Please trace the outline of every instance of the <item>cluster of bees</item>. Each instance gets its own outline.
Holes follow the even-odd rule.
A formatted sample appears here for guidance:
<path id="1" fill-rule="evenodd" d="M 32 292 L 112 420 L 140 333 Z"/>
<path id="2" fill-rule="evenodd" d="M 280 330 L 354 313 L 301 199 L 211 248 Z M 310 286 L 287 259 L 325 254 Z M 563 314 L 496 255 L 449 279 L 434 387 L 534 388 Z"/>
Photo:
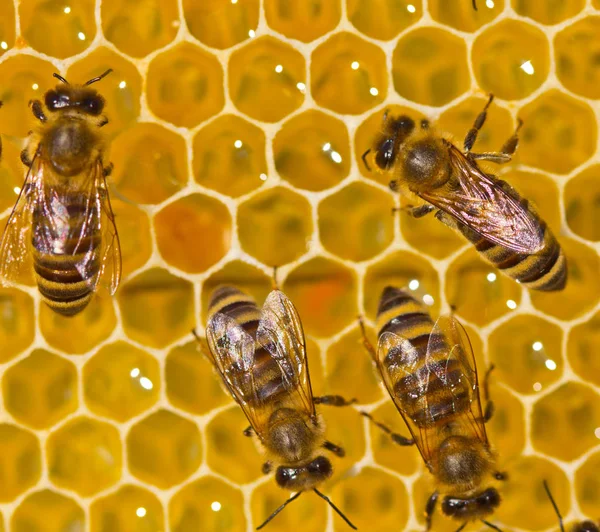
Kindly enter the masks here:
<path id="1" fill-rule="evenodd" d="M 104 99 L 90 86 L 109 74 L 110 70 L 82 85 L 73 85 L 56 73 L 59 84 L 45 94 L 45 101 L 32 101 L 30 107 L 40 126 L 31 132 L 20 158 L 28 169 L 25 181 L 5 229 L 0 246 L 0 273 L 5 284 L 17 281 L 30 256 L 41 298 L 56 312 L 70 317 L 84 310 L 102 280 L 112 294 L 118 288 L 122 269 L 119 240 L 106 183 L 112 167 L 103 160 L 104 148 L 99 129 L 109 122 L 103 113 Z M 365 348 L 409 431 L 410 438 L 393 432 L 366 413 L 362 413 L 400 446 L 416 445 L 437 486 L 424 508 L 429 531 L 438 501 L 444 514 L 459 521 L 461 530 L 471 521 L 480 520 L 492 529 L 501 530 L 488 520 L 502 501 L 496 485 L 507 478 L 498 468 L 485 428 L 494 411 L 488 392 L 489 368 L 481 382 L 471 345 L 463 327 L 451 313 L 434 322 L 423 305 L 402 288 L 388 286 L 381 295 L 377 316 L 378 346 L 371 345 L 362 328 Z M 258 530 L 304 492 L 311 491 L 323 498 L 352 529 L 357 527 L 317 487 L 332 475 L 333 466 L 325 452 L 344 457 L 344 448 L 326 439 L 324 424 L 315 405 L 347 406 L 355 402 L 339 396 L 314 396 L 309 375 L 302 324 L 295 306 L 276 285 L 262 307 L 234 286 L 218 286 L 210 300 L 206 333 L 209 349 L 206 355 L 250 423 L 244 434 L 259 439 L 267 457 L 263 473 L 274 472 L 278 486 L 295 493 L 269 516 Z M 468 239 L 486 261 L 530 290 L 561 291 L 567 282 L 567 261 L 557 240 L 526 199 L 505 182 L 479 168 L 479 161 L 507 163 L 517 148 L 519 126 L 498 152 L 477 153 L 472 150 L 492 100 L 492 95 L 465 137 L 462 150 L 437 133 L 426 119 L 417 124 L 407 116 L 384 116 L 380 133 L 362 157 L 367 168 L 390 175 L 390 188 L 411 199 L 408 210 L 415 218 L 430 214 Z M 599 531 L 598 525 L 586 520 L 573 528 L 578 531 Z M 543 483 L 563 530 L 562 518 L 548 486 Z"/>

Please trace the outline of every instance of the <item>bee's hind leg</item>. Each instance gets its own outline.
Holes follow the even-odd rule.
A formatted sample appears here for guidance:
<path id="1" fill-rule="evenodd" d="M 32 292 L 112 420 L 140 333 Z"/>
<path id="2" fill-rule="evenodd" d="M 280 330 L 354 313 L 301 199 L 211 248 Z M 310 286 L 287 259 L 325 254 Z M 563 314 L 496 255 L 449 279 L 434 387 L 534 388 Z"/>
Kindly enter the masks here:
<path id="1" fill-rule="evenodd" d="M 483 382 L 483 394 L 485 402 L 485 408 L 483 420 L 486 424 L 493 416 L 495 410 L 493 401 L 490 400 L 489 387 L 489 379 L 491 372 L 496 368 L 492 363 L 489 367 L 485 375 Z"/>
<path id="2" fill-rule="evenodd" d="M 361 412 L 361 415 L 368 418 L 370 421 L 384 432 L 389 435 L 393 442 L 399 445 L 404 446 L 410 446 L 415 444 L 414 440 L 393 432 L 390 428 L 383 424 L 375 420 L 369 413 L 365 412 Z"/>
<path id="3" fill-rule="evenodd" d="M 419 206 L 408 205 L 403 207 L 398 208 L 394 207 L 391 211 L 395 212 L 399 211 L 403 212 L 407 212 L 411 216 L 415 218 L 420 218 L 425 216 L 429 214 L 437 208 L 432 205 L 427 204 Z"/>
<path id="4" fill-rule="evenodd" d="M 339 407 L 348 406 L 357 402 L 356 398 L 354 398 L 347 400 L 343 397 L 339 395 L 327 395 L 323 396 L 313 397 L 313 402 L 316 404 L 321 404 L 331 406 Z"/>

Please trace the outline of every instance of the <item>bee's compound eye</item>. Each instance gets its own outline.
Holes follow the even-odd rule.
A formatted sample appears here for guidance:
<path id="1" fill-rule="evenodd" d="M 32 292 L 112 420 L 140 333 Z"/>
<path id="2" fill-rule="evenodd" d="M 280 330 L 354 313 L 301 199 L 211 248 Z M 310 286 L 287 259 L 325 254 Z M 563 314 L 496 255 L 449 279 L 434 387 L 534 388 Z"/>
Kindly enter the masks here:
<path id="1" fill-rule="evenodd" d="M 375 162 L 380 169 L 385 170 L 389 169 L 392 166 L 394 157 L 394 139 L 386 139 L 379 147 L 376 154 L 375 158 Z"/>
<path id="2" fill-rule="evenodd" d="M 319 456 L 314 460 L 307 466 L 307 470 L 311 473 L 318 473 L 322 475 L 328 476 L 332 472 L 332 468 L 331 464 L 329 460 L 323 456 Z"/>
<path id="3" fill-rule="evenodd" d="M 485 491 L 478 497 L 478 501 L 481 506 L 490 507 L 495 507 L 499 506 L 500 502 L 500 496 L 495 488 L 490 488 Z"/>
<path id="4" fill-rule="evenodd" d="M 277 484 L 284 488 L 292 483 L 298 476 L 298 469 L 290 467 L 279 466 L 276 472 L 275 477 Z"/>
<path id="5" fill-rule="evenodd" d="M 59 101 L 59 97 L 57 93 L 55 91 L 51 90 L 46 93 L 45 98 L 45 104 L 48 109 L 52 111 L 58 108 Z"/>
<path id="6" fill-rule="evenodd" d="M 93 97 L 95 98 L 89 98 L 85 99 L 82 103 L 82 107 L 84 108 L 86 112 L 93 115 L 97 115 L 101 113 L 103 108 L 103 103 L 101 99 Z"/>

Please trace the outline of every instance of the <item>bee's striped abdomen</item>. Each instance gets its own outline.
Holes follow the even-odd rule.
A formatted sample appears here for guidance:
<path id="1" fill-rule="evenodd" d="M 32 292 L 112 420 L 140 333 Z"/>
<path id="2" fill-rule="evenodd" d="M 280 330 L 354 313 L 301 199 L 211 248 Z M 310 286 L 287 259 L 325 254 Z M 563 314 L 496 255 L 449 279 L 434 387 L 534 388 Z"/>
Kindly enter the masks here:
<path id="1" fill-rule="evenodd" d="M 409 341 L 412 347 L 410 351 L 402 348 L 399 344 L 389 350 L 383 361 L 386 370 L 392 380 L 394 394 L 417 425 L 424 428 L 441 423 L 449 423 L 451 417 L 468 409 L 470 404 L 470 391 L 462 378 L 462 370 L 458 361 L 450 356 L 450 347 L 443 335 L 433 333 L 434 324 L 423 305 L 406 292 L 392 287 L 386 287 L 381 297 L 377 318 L 377 327 L 379 336 L 387 332 L 395 334 Z"/>

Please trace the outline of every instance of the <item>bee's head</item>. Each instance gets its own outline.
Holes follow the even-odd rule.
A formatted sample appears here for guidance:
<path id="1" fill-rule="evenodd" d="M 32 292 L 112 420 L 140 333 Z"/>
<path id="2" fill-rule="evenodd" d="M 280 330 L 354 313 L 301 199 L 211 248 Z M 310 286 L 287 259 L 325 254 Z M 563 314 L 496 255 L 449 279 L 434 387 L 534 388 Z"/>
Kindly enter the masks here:
<path id="1" fill-rule="evenodd" d="M 501 499 L 498 491 L 494 488 L 489 488 L 479 494 L 469 498 L 461 498 L 449 496 L 445 497 L 442 503 L 442 510 L 444 514 L 457 520 L 466 521 L 484 518 L 493 513 L 494 509 L 500 505 Z"/>
<path id="2" fill-rule="evenodd" d="M 400 148 L 405 139 L 412 133 L 415 127 L 415 121 L 405 114 L 395 118 L 388 117 L 387 110 L 383 119 L 383 131 L 376 141 L 373 148 L 374 154 L 374 161 L 379 170 L 384 171 L 389 170 L 395 162 Z"/>
<path id="3" fill-rule="evenodd" d="M 103 97 L 88 86 L 100 80 L 113 70 L 109 69 L 100 76 L 93 78 L 81 86 L 75 85 L 70 85 L 66 79 L 56 73 L 53 75 L 63 83 L 50 90 L 45 94 L 45 104 L 48 110 L 52 112 L 62 110 L 73 109 L 92 116 L 97 116 L 103 111 L 105 102 Z"/>
<path id="4" fill-rule="evenodd" d="M 600 528 L 593 522 L 589 520 L 587 520 L 577 524 L 572 528 L 573 532 L 599 532 Z"/>
<path id="5" fill-rule="evenodd" d="M 275 478 L 278 485 L 283 488 L 292 491 L 301 491 L 310 489 L 327 479 L 332 475 L 333 469 L 330 461 L 325 456 L 318 456 L 308 464 L 299 467 L 279 466 L 276 471 Z"/>

